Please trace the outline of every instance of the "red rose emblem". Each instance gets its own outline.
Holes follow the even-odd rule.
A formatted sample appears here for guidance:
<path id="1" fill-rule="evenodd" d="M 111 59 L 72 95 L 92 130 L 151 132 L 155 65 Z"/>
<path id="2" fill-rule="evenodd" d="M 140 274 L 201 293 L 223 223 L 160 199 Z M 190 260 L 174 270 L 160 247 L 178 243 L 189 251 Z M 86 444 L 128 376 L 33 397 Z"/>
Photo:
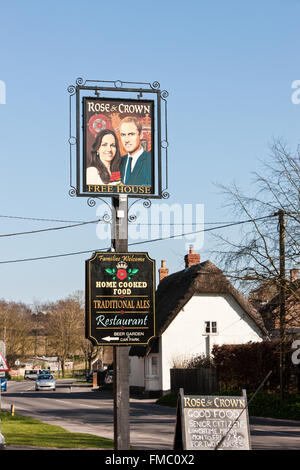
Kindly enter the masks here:
<path id="1" fill-rule="evenodd" d="M 116 276 L 119 280 L 122 280 L 126 279 L 127 275 L 127 273 L 125 269 L 118 269 Z"/>

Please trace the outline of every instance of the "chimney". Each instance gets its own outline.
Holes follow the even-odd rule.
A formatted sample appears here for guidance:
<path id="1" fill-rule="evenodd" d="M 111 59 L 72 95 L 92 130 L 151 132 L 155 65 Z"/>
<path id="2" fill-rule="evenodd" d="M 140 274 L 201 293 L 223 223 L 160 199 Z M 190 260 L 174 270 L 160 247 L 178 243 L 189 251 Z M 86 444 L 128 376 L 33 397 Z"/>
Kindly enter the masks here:
<path id="1" fill-rule="evenodd" d="M 159 271 L 159 282 L 167 276 L 168 276 L 169 272 L 169 270 L 166 266 L 166 262 L 167 261 L 163 260 L 161 262 L 161 268 L 157 271 Z"/>
<path id="2" fill-rule="evenodd" d="M 185 267 L 188 268 L 193 265 L 199 264 L 200 262 L 200 254 L 198 254 L 194 253 L 194 250 L 193 245 L 191 245 L 189 250 L 189 254 L 185 255 L 184 259 L 185 261 Z"/>
<path id="3" fill-rule="evenodd" d="M 299 270 L 294 268 L 295 269 L 291 269 L 290 272 L 290 278 L 291 282 L 298 280 L 298 278 Z"/>
<path id="4" fill-rule="evenodd" d="M 260 292 L 260 296 L 259 298 L 260 302 L 267 303 L 268 301 L 268 297 L 267 290 L 263 288 Z"/>

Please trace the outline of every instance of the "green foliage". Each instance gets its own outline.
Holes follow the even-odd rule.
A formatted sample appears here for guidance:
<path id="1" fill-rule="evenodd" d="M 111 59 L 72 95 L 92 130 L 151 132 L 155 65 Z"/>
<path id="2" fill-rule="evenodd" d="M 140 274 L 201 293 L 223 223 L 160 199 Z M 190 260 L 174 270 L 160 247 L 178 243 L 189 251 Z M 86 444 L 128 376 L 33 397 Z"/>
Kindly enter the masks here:
<path id="1" fill-rule="evenodd" d="M 213 362 L 217 370 L 219 384 L 220 388 L 241 389 L 245 388 L 248 391 L 255 391 L 271 369 L 272 373 L 268 381 L 265 385 L 265 389 L 274 391 L 278 390 L 280 381 L 279 376 L 280 371 L 279 366 L 280 344 L 279 340 L 272 340 L 274 341 L 252 342 L 246 344 L 217 345 L 213 347 L 212 354 L 214 358 Z M 292 377 L 297 375 L 297 369 L 291 360 L 292 349 L 290 344 L 286 344 L 285 377 L 285 381 L 291 390 L 296 393 L 295 386 L 292 381 Z"/>
<path id="2" fill-rule="evenodd" d="M 138 272 L 139 270 L 135 268 L 133 269 L 128 269 L 128 280 L 130 280 L 132 276 Z"/>
<path id="3" fill-rule="evenodd" d="M 136 274 L 139 270 L 135 268 L 133 270 L 132 268 L 131 274 Z"/>
<path id="4" fill-rule="evenodd" d="M 282 404 L 280 402 L 280 396 L 277 394 L 259 393 L 253 400 L 249 406 L 249 415 L 254 416 L 266 417 L 282 419 L 300 420 L 300 395 L 290 395 L 284 400 Z M 248 401 L 250 401 L 252 394 L 249 394 Z"/>
<path id="5" fill-rule="evenodd" d="M 110 268 L 106 268 L 105 271 L 111 275 L 115 274 L 116 270 L 115 268 L 111 269 Z"/>
<path id="6" fill-rule="evenodd" d="M 176 407 L 177 403 L 178 395 L 175 393 L 169 393 L 159 398 L 156 402 L 157 404 L 166 406 L 175 407 Z"/>

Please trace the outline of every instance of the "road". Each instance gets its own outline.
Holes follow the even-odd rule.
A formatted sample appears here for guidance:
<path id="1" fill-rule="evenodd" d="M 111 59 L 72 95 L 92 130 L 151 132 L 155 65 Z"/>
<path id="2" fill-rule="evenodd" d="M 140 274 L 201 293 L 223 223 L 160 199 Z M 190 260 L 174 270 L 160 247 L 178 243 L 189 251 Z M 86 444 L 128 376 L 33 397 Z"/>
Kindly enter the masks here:
<path id="1" fill-rule="evenodd" d="M 58 380 L 56 391 L 35 391 L 34 381 L 8 382 L 8 392 L 2 394 L 2 409 L 9 410 L 11 405 L 15 405 L 15 412 L 24 415 L 28 415 L 48 423 L 58 425 L 72 432 L 84 432 L 113 439 L 113 397 L 111 391 L 92 391 L 91 387 L 79 383 L 75 385 L 72 380 Z M 173 443 L 176 410 L 173 408 L 157 405 L 153 399 L 138 399 L 130 398 L 130 437 L 131 445 L 137 449 L 158 450 L 171 450 Z M 265 418 L 250 418 L 250 428 L 252 448 L 262 450 L 300 450 L 300 421 L 293 421 L 277 420 Z"/>

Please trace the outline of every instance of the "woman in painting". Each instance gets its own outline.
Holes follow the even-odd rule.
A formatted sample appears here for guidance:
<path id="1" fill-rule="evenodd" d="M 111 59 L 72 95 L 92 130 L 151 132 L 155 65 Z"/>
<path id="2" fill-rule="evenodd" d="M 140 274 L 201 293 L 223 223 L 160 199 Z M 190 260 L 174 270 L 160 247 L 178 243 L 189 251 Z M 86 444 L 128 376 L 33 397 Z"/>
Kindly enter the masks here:
<path id="1" fill-rule="evenodd" d="M 116 134 L 111 129 L 105 129 L 99 132 L 92 146 L 91 155 L 92 157 L 90 166 L 86 169 L 86 185 L 95 185 L 118 184 L 120 181 L 120 172 L 119 168 L 121 159 L 118 140 Z"/>

